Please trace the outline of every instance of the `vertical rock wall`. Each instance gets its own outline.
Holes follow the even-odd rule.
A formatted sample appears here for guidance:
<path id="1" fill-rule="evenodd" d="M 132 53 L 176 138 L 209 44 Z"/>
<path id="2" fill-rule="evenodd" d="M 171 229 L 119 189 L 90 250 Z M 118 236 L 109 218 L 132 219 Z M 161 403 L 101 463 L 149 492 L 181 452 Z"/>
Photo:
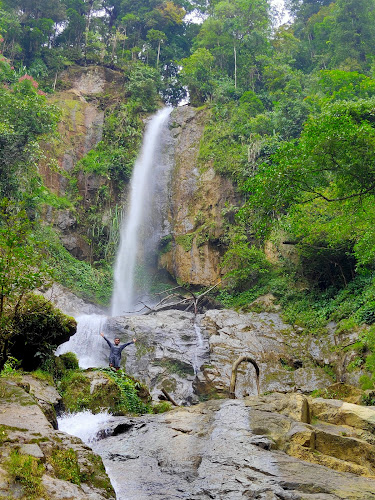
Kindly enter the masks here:
<path id="1" fill-rule="evenodd" d="M 168 217 L 172 230 L 168 246 L 160 259 L 160 266 L 165 269 L 180 282 L 196 285 L 212 285 L 218 282 L 221 276 L 220 262 L 223 250 L 221 240 L 224 230 L 222 212 L 226 204 L 236 204 L 236 196 L 231 182 L 215 173 L 212 165 L 199 165 L 198 161 L 199 149 L 205 125 L 209 117 L 209 112 L 206 108 L 197 110 L 188 106 L 184 106 L 173 111 L 171 120 L 172 134 L 175 140 L 175 163 L 171 186 L 171 197 Z"/>
<path id="2" fill-rule="evenodd" d="M 61 85 L 66 88 L 58 92 L 50 99 L 61 111 L 61 118 L 58 129 L 58 136 L 50 142 L 44 145 L 45 160 L 41 162 L 39 170 L 45 184 L 53 193 L 63 197 L 72 193 L 71 178 L 74 179 L 77 198 L 79 202 L 74 209 L 58 210 L 50 208 L 45 215 L 48 222 L 53 223 L 59 233 L 63 245 L 77 258 L 89 260 L 92 252 L 87 236 L 87 228 L 84 221 L 80 222 L 80 213 L 97 205 L 100 188 L 106 185 L 111 197 L 108 208 L 116 203 L 118 194 L 107 178 L 95 173 L 89 173 L 81 171 L 73 174 L 73 169 L 82 158 L 101 141 L 102 137 L 104 120 L 104 102 L 109 99 L 113 100 L 122 98 L 124 82 L 123 74 L 104 68 L 98 67 L 76 68 L 71 68 L 61 75 Z M 108 214 L 103 213 L 103 225 L 108 218 Z"/>

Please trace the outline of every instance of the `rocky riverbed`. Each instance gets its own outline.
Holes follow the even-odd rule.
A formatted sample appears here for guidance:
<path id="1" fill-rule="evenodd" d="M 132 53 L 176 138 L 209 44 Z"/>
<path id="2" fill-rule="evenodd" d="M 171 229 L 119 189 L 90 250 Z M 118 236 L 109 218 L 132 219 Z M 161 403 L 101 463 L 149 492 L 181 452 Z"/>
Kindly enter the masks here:
<path id="1" fill-rule="evenodd" d="M 109 423 L 108 432 L 113 435 L 98 442 L 94 449 L 101 454 L 115 484 L 119 500 L 172 499 L 207 500 L 205 499 L 238 500 L 243 498 L 269 500 L 324 500 L 375 499 L 375 409 L 332 400 L 310 399 L 298 394 L 287 395 L 276 393 L 268 396 L 246 398 L 242 400 L 219 400 L 203 403 L 187 408 L 178 408 L 166 414 L 136 418 L 116 418 Z"/>

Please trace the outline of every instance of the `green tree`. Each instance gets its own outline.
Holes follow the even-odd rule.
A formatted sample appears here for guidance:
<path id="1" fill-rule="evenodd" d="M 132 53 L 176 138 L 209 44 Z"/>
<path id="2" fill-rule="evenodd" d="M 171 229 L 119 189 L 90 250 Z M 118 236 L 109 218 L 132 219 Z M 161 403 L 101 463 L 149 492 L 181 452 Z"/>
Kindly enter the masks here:
<path id="1" fill-rule="evenodd" d="M 161 88 L 161 83 L 160 74 L 157 69 L 151 67 L 140 63 L 136 63 L 132 65 L 126 86 L 127 91 L 138 110 L 147 112 L 154 111 L 157 109 L 159 97 L 159 91 Z"/>
<path id="2" fill-rule="evenodd" d="M 210 51 L 204 48 L 199 48 L 188 58 L 186 58 L 181 61 L 182 65 L 181 75 L 183 84 L 187 86 L 189 90 L 191 104 L 194 106 L 199 106 L 201 105 L 211 98 L 215 87 L 214 79 L 213 64 L 214 59 Z"/>
<path id="3" fill-rule="evenodd" d="M 359 63 L 359 67 L 364 69 L 368 67 L 375 50 L 375 0 L 337 0 L 336 4 L 335 21 L 330 40 L 334 49 L 333 58 L 333 62 L 336 66 L 341 65 L 342 69 L 345 69 L 345 65 L 353 65 L 352 61 Z M 357 68 L 349 67 L 349 69 L 358 69 Z"/>
<path id="4" fill-rule="evenodd" d="M 33 228 L 25 210 L 6 199 L 2 199 L 0 206 L 0 350 L 0 367 L 4 364 L 6 360 L 11 340 L 15 333 L 13 318 L 17 316 L 22 303 L 34 290 L 48 283 L 51 278 L 51 270 L 45 263 L 45 258 L 41 250 L 42 245 L 33 238 Z"/>
<path id="5" fill-rule="evenodd" d="M 32 225 L 24 209 L 20 209 L 14 204 L 5 198 L 1 200 L 0 209 L 0 322 L 2 319 L 7 309 L 11 308 L 16 312 L 24 296 L 42 285 L 47 283 L 51 276 L 51 271 L 45 264 L 45 259 L 42 253 L 35 250 L 41 246 L 33 237 L 32 230 Z"/>
<path id="6" fill-rule="evenodd" d="M 299 203 L 306 203 L 320 198 L 327 204 L 344 202 L 352 199 L 357 201 L 375 192 L 375 132 L 372 112 L 374 99 L 354 102 L 345 102 L 326 105 L 321 114 L 309 118 L 299 140 L 295 142 L 287 143 L 274 154 L 272 163 L 260 165 L 257 173 L 246 182 L 246 189 L 252 193 L 248 206 L 259 215 L 263 227 L 270 227 L 272 219 L 286 213 L 289 207 Z"/>
<path id="7" fill-rule="evenodd" d="M 237 0 L 233 1 L 223 0 L 213 4 L 209 17 L 203 24 L 195 43 L 196 47 L 208 49 L 215 58 L 215 67 L 222 72 L 234 80 L 235 87 L 239 86 L 244 89 L 249 87 L 254 88 L 255 75 L 260 73 L 260 60 L 269 50 L 268 40 L 270 24 L 269 7 L 267 0 Z"/>
<path id="8" fill-rule="evenodd" d="M 57 109 L 47 103 L 46 98 L 38 89 L 38 84 L 30 75 L 24 75 L 10 88 L 4 85 L 0 86 L 0 196 L 15 197 L 19 191 L 27 189 L 25 181 L 31 169 L 36 176 L 35 169 L 33 170 L 38 153 L 37 140 L 50 133 L 55 129 L 59 116 Z M 9 64 L 3 62 L 0 76 L 6 81 L 11 70 Z"/>

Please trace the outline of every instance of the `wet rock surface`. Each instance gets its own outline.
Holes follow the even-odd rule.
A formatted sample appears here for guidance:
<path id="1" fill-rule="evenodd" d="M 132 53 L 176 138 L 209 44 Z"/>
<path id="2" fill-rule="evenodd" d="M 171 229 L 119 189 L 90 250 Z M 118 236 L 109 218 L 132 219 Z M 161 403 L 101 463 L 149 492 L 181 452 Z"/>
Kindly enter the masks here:
<path id="1" fill-rule="evenodd" d="M 50 288 L 43 293 L 44 297 L 52 302 L 62 311 L 66 314 L 76 317 L 85 314 L 99 314 L 103 313 L 103 309 L 93 304 L 86 302 L 78 297 L 60 284 L 54 283 Z"/>
<path id="2" fill-rule="evenodd" d="M 128 347 L 123 351 L 123 362 L 126 372 L 139 379 L 151 388 L 155 400 L 163 389 L 175 397 L 178 403 L 190 404 L 199 401 L 193 386 L 196 377 L 196 373 L 204 363 L 209 361 L 209 348 L 207 340 L 204 335 L 199 339 L 200 331 L 199 324 L 192 313 L 177 311 L 165 311 L 160 313 L 143 316 L 136 316 L 109 318 L 105 326 L 106 335 L 112 339 L 118 334 L 124 342 L 129 342 L 134 337 L 138 338 L 136 344 Z M 104 344 L 103 348 L 107 354 L 108 350 Z"/>
<path id="3" fill-rule="evenodd" d="M 319 423 L 312 425 L 300 420 L 307 413 L 302 409 L 307 403 L 305 396 L 276 394 L 259 398 L 255 397 L 242 400 L 225 400 L 211 401 L 187 408 L 180 408 L 163 415 L 147 416 L 136 419 L 119 418 L 111 420 L 109 427 L 115 436 L 108 437 L 96 443 L 95 450 L 101 454 L 117 488 L 117 495 L 120 500 L 166 499 L 238 499 L 242 498 L 304 500 L 375 499 L 375 477 L 361 477 L 349 472 L 344 472 L 335 466 L 344 460 L 336 457 L 341 447 L 329 448 L 330 455 L 316 449 L 324 439 L 305 439 L 309 432 L 319 436 Z M 302 460 L 291 446 L 296 443 L 296 435 L 300 435 L 299 446 L 307 452 Z M 355 455 L 347 454 L 346 461 L 349 467 L 356 468 Z M 326 408 L 335 406 L 325 399 Z M 341 434 L 342 438 L 355 442 L 355 438 L 346 437 Z M 368 411 L 374 418 L 375 408 Z M 366 467 L 371 468 L 371 455 Z M 347 433 L 355 429 L 346 426 Z M 343 431 L 339 428 L 335 428 L 338 434 Z M 364 475 L 371 476 L 369 469 Z"/>
<path id="4" fill-rule="evenodd" d="M 278 313 L 240 313 L 230 310 L 209 310 L 204 314 L 195 316 L 191 312 L 165 311 L 145 316 L 136 316 L 109 318 L 104 328 L 109 339 L 119 335 L 123 342 L 129 342 L 134 336 L 138 339 L 136 345 L 125 349 L 123 356 L 123 365 L 126 371 L 142 381 L 151 388 L 155 399 L 163 387 L 167 390 L 179 404 L 189 404 L 202 400 L 228 396 L 233 362 L 239 357 L 246 354 L 255 359 L 260 369 L 260 392 L 275 391 L 288 392 L 299 391 L 307 393 L 319 388 L 330 386 L 334 380 L 323 368 L 325 356 L 329 354 L 329 346 L 333 344 L 333 339 L 319 339 L 304 338 L 289 325 L 283 323 Z M 236 397 L 257 394 L 254 366 L 244 362 L 238 369 Z M 105 364 L 107 350 L 103 341 L 102 350 L 102 357 Z M 311 348 L 305 347 L 307 342 Z"/>

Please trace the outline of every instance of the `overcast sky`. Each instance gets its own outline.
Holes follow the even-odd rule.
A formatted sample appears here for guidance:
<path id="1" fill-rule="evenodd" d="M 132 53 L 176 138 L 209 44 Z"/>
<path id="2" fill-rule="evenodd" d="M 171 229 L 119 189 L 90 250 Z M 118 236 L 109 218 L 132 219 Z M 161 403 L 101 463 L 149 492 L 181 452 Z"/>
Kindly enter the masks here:
<path id="1" fill-rule="evenodd" d="M 289 17 L 284 11 L 284 0 L 271 0 L 271 4 L 277 8 L 280 12 L 281 16 L 280 17 L 279 24 L 282 24 L 288 21 Z"/>

